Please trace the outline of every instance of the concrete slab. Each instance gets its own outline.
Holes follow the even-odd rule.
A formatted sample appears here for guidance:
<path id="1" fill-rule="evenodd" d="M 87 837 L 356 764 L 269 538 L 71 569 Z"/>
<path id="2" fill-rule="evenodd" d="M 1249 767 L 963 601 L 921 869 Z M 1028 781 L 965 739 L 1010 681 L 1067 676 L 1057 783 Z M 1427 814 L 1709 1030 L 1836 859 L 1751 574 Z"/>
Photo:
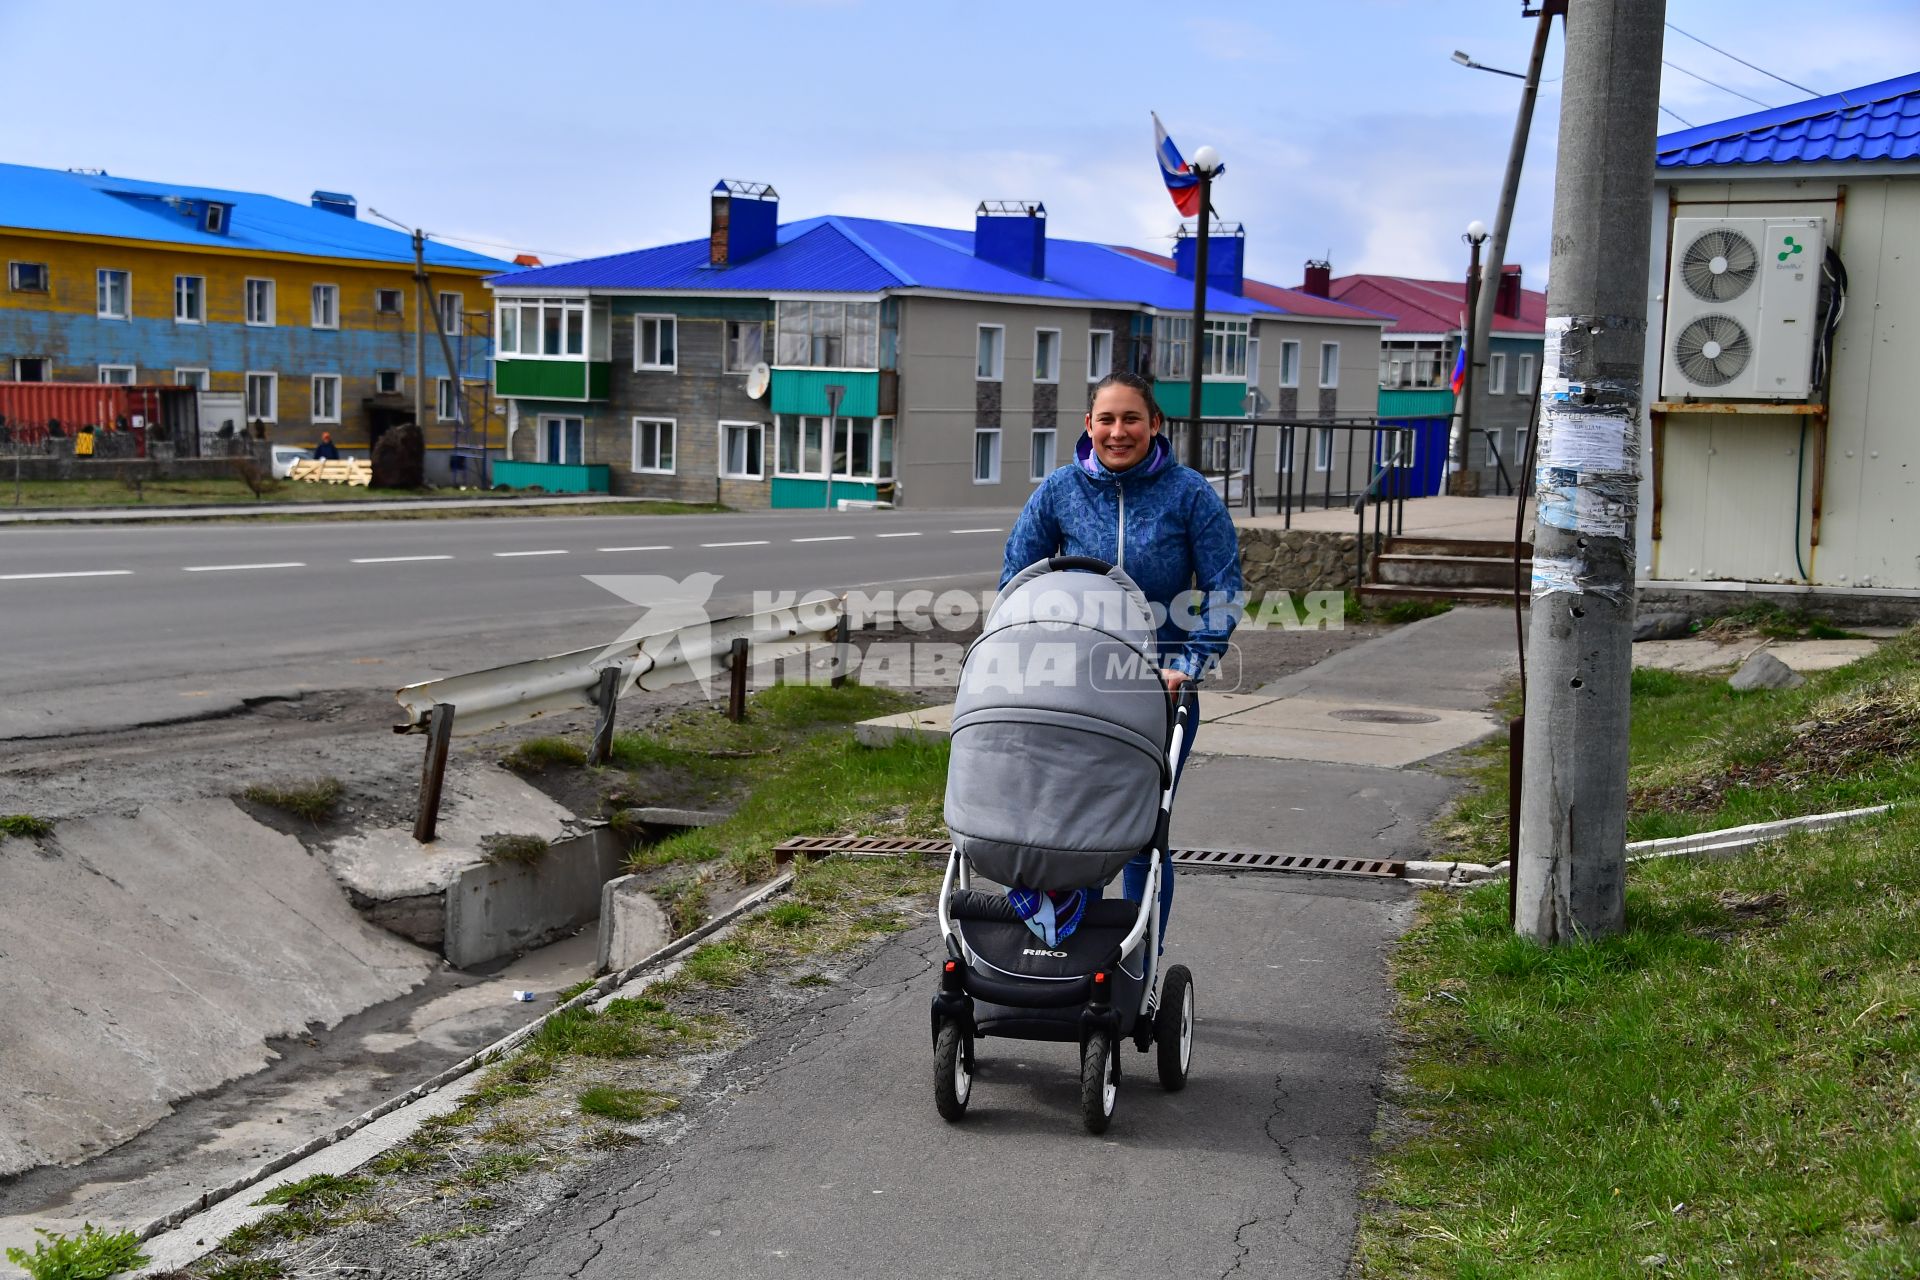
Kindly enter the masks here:
<path id="1" fill-rule="evenodd" d="M 1403 536 L 1468 538 L 1511 541 L 1515 530 L 1515 497 L 1459 497 L 1442 495 L 1406 501 Z M 1347 533 L 1356 532 L 1356 519 L 1349 505 L 1341 505 L 1328 509 L 1314 507 L 1293 511 L 1290 528 Z M 1285 515 L 1267 514 L 1252 518 L 1236 517 L 1236 525 L 1257 528 L 1288 528 Z M 1531 538 L 1535 519 L 1530 502 L 1524 535 Z M 1317 492 L 1307 500 L 1318 501 Z"/>
<path id="2" fill-rule="evenodd" d="M 1199 702 L 1200 722 L 1204 725 L 1268 703 L 1271 699 L 1262 695 L 1250 693 L 1219 693 L 1202 689 Z"/>
<path id="3" fill-rule="evenodd" d="M 623 871 L 629 842 L 617 833 L 603 828 L 553 844 L 544 857 L 534 864 L 484 862 L 463 869 L 445 892 L 443 953 L 450 964 L 463 969 L 530 950 L 598 917 L 604 885 Z"/>
<path id="4" fill-rule="evenodd" d="M 1411 624 L 1330 657 L 1312 667 L 1258 689 L 1258 694 L 1279 697 L 1304 697 L 1351 706 L 1440 708 L 1479 712 L 1518 667 L 1513 613 L 1508 608 L 1456 607 L 1446 613 Z"/>
<path id="5" fill-rule="evenodd" d="M 1309 761 L 1369 766 L 1384 769 L 1400 769 L 1448 751 L 1481 734 L 1444 744 L 1397 736 L 1324 732 L 1311 728 L 1299 729 L 1225 721 L 1209 726 L 1196 743 L 1196 754 L 1255 757 L 1278 760 Z"/>
<path id="6" fill-rule="evenodd" d="M 1173 846 L 1327 856 L 1403 858 L 1425 856 L 1422 830 L 1458 785 L 1452 780 L 1420 769 L 1397 770 L 1306 761 L 1195 755 L 1182 775 L 1169 836 Z"/>
<path id="7" fill-rule="evenodd" d="M 1873 653 L 1883 641 L 1877 638 L 1796 641 L 1753 638 L 1725 645 L 1704 637 L 1661 641 L 1644 641 L 1633 646 L 1634 667 L 1659 669 L 1685 673 L 1708 673 L 1735 669 L 1755 653 L 1764 650 L 1792 670 L 1803 674 L 1842 667 Z"/>
<path id="8" fill-rule="evenodd" d="M 0 866 L 0 1042 L 9 1088 L 0 1092 L 0 1178 L 41 1164 L 68 1163 L 117 1145 L 169 1114 L 173 1103 L 263 1068 L 274 1056 L 265 1041 L 327 1025 L 411 990 L 431 973 L 436 958 L 364 922 L 299 841 L 260 825 L 225 798 L 146 807 L 132 817 L 108 816 L 63 823 L 46 842 L 7 841 Z"/>
<path id="9" fill-rule="evenodd" d="M 596 974 L 628 969 L 673 940 L 672 924 L 655 899 L 640 887 L 638 876 L 628 875 L 611 880 L 603 885 L 599 918 Z"/>
<path id="10" fill-rule="evenodd" d="M 874 747 L 883 746 L 897 740 L 919 736 L 948 737 L 951 730 L 952 704 L 926 707 L 862 722 L 855 726 L 855 739 L 863 745 Z"/>

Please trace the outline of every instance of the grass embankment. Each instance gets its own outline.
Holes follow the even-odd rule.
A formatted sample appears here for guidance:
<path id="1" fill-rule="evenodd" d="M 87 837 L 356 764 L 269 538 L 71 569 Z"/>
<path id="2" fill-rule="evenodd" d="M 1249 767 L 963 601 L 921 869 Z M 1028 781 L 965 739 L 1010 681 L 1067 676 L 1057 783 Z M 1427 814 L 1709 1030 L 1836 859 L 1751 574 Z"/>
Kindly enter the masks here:
<path id="1" fill-rule="evenodd" d="M 1910 631 L 1846 667 L 1810 674 L 1805 685 L 1792 690 L 1734 692 L 1723 676 L 1682 674 L 1644 668 L 1633 672 L 1628 839 L 1652 839 L 1881 803 L 1920 794 L 1920 631 Z M 1504 735 L 1463 753 L 1463 769 L 1471 785 L 1434 828 L 1438 856 L 1485 863 L 1501 862 L 1507 854 L 1507 743 Z M 1509 694 L 1495 709 L 1502 719 L 1520 712 L 1517 695 Z"/>
<path id="2" fill-rule="evenodd" d="M 313 513 L 334 517 L 371 518 L 371 512 L 349 510 L 355 507 L 378 507 L 399 500 L 441 499 L 463 501 L 460 515 L 518 514 L 557 510 L 569 514 L 685 514 L 722 510 L 717 505 L 668 502 L 624 503 L 587 503 L 556 507 L 498 507 L 503 499 L 568 496 L 508 490 L 457 490 L 443 489 L 395 490 L 299 481 L 261 480 L 258 492 L 237 476 L 144 480 L 136 486 L 116 479 L 22 480 L 16 488 L 0 464 L 0 511 L 219 505 L 262 507 L 323 503 L 349 509 L 338 512 Z M 383 518 L 431 518 L 444 512 L 387 512 Z"/>
<path id="3" fill-rule="evenodd" d="M 1920 1273 L 1920 809 L 1787 842 L 1724 862 L 1653 861 L 1631 868 L 1625 935 L 1547 952 L 1510 935 L 1504 883 L 1427 897 L 1394 962 L 1408 1060 L 1359 1247 L 1360 1272 L 1375 1277 L 1909 1277 Z M 1634 835 L 1666 834 L 1912 796 L 1915 776 L 1916 637 L 1909 633 L 1873 658 L 1814 677 L 1799 690 L 1733 695 L 1720 680 L 1648 672 L 1635 675 L 1633 748 Z M 1455 820 L 1505 821 L 1505 758 L 1490 762 Z M 1490 860 L 1504 851 L 1504 829 L 1468 854 Z"/>

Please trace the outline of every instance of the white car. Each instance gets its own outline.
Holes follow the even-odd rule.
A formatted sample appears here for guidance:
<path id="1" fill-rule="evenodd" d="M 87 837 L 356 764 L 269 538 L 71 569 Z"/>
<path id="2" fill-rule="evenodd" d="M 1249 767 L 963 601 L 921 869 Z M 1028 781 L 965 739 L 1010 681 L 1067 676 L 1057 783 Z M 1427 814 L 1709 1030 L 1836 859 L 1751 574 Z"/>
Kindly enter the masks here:
<path id="1" fill-rule="evenodd" d="M 271 449 L 271 476 L 276 479 L 288 479 L 295 462 L 310 459 L 312 454 L 310 449 L 287 445 L 273 445 Z"/>

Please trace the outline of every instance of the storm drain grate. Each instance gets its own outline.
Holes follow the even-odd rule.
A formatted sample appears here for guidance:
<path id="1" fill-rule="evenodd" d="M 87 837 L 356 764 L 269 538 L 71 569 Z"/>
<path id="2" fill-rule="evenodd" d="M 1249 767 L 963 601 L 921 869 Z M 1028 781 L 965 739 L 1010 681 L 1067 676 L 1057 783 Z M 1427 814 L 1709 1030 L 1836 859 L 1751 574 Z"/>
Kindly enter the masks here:
<path id="1" fill-rule="evenodd" d="M 1172 854 L 1175 866 L 1219 871 L 1284 872 L 1392 878 L 1404 873 L 1403 859 L 1374 859 L 1202 849 L 1176 849 Z M 859 857 L 949 856 L 953 850 L 950 842 L 938 840 L 851 838 L 791 838 L 773 849 L 777 864 L 799 857 L 819 858 L 834 854 Z"/>

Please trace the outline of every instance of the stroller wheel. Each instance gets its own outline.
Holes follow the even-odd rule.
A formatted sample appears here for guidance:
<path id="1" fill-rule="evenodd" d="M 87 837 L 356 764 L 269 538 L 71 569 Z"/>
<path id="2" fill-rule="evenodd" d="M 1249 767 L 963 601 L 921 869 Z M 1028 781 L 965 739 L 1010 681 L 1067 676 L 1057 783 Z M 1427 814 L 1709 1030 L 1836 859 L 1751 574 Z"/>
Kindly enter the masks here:
<path id="1" fill-rule="evenodd" d="M 955 1123 L 964 1117 L 970 1099 L 972 1066 L 972 1045 L 957 1022 L 947 1021 L 942 1026 L 936 1042 L 936 1062 L 935 1087 L 937 1108 L 942 1119 Z"/>
<path id="2" fill-rule="evenodd" d="M 1081 1109 L 1083 1121 L 1088 1131 L 1095 1134 L 1103 1133 L 1110 1123 L 1117 1099 L 1118 1071 L 1117 1046 L 1105 1030 L 1096 1030 L 1089 1035 L 1082 1052 L 1081 1075 Z"/>
<path id="3" fill-rule="evenodd" d="M 1157 1063 L 1159 1077 L 1164 1089 L 1170 1092 L 1184 1088 L 1190 1067 L 1194 1018 L 1194 999 L 1191 973 L 1184 965 L 1176 965 L 1169 968 L 1164 982 L 1160 1004 L 1156 1013 L 1154 1033 L 1158 1048 Z"/>

